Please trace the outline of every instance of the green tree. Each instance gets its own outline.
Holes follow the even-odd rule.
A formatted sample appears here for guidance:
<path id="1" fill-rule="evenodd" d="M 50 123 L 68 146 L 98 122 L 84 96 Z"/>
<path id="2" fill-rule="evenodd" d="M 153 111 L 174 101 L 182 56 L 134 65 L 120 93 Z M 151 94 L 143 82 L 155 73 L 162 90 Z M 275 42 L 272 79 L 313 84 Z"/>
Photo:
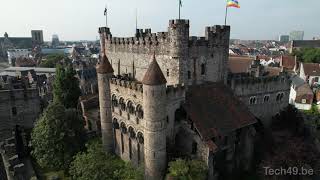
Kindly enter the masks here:
<path id="1" fill-rule="evenodd" d="M 170 176 L 178 179 L 179 180 L 205 180 L 207 176 L 207 167 L 204 162 L 203 162 L 199 160 L 189 160 L 177 159 L 174 161 L 169 162 L 169 172 L 168 176 Z"/>
<path id="2" fill-rule="evenodd" d="M 74 161 L 71 164 L 69 172 L 71 175 L 72 179 L 81 180 L 99 180 L 103 179 L 108 180 L 142 180 L 143 178 L 141 171 L 134 169 L 130 164 L 126 163 L 117 157 L 109 154 L 106 154 L 102 147 L 101 141 L 95 140 L 86 145 L 88 151 L 79 153 L 74 157 Z"/>
<path id="3" fill-rule="evenodd" d="M 69 58 L 62 54 L 49 54 L 51 55 L 47 55 L 43 61 L 41 62 L 39 66 L 42 67 L 51 68 L 55 68 L 58 64 L 62 64 L 67 65 L 71 63 L 71 60 Z"/>
<path id="4" fill-rule="evenodd" d="M 320 117 L 320 113 L 318 108 L 317 105 L 313 104 L 310 110 L 303 111 L 308 115 Z"/>
<path id="5" fill-rule="evenodd" d="M 53 93 L 53 97 L 54 102 L 57 102 L 62 104 L 67 108 L 76 108 L 78 104 L 78 100 L 81 93 L 79 86 L 79 82 L 77 78 L 75 77 L 76 73 L 72 67 L 73 66 L 69 66 L 66 68 L 64 68 L 60 65 L 58 65 L 56 70 L 56 74 L 54 83 L 53 88 L 54 86 Z"/>
<path id="6" fill-rule="evenodd" d="M 189 172 L 193 180 L 202 180 L 206 179 L 207 175 L 207 167 L 205 163 L 199 160 L 193 160 L 189 162 Z"/>
<path id="7" fill-rule="evenodd" d="M 296 50 L 291 54 L 297 56 L 300 61 L 307 63 L 320 63 L 320 49 L 318 48 L 302 48 L 304 49 Z"/>
<path id="8" fill-rule="evenodd" d="M 40 117 L 31 133 L 31 141 L 33 149 L 32 154 L 42 168 L 48 168 L 54 170 L 67 170 L 72 160 L 72 157 L 84 147 L 85 134 L 83 120 L 79 113 L 74 109 L 66 109 L 63 105 L 56 103 L 51 103 Z"/>

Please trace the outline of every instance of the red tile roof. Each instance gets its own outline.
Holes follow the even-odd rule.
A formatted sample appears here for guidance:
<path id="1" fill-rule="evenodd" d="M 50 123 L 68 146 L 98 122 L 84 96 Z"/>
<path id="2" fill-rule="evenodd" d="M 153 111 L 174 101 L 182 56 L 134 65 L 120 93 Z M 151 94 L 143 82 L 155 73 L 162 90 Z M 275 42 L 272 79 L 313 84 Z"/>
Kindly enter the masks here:
<path id="1" fill-rule="evenodd" d="M 302 103 L 303 98 L 304 99 L 306 100 L 306 104 L 312 104 L 313 102 L 314 95 L 313 92 L 310 87 L 306 82 L 304 85 L 298 87 L 295 101 L 297 103 Z"/>
<path id="2" fill-rule="evenodd" d="M 249 125 L 256 123 L 256 119 L 246 106 L 233 94 L 232 90 L 221 83 L 210 83 L 210 84 L 190 86 L 187 93 L 186 97 L 186 101 L 185 108 L 188 115 L 198 131 L 204 140 L 209 140 L 220 135 L 224 135 L 228 133 Z"/>
<path id="3" fill-rule="evenodd" d="M 15 62 L 15 66 L 18 67 L 35 67 L 36 65 L 36 61 L 32 59 L 24 58 L 17 58 Z"/>
<path id="4" fill-rule="evenodd" d="M 320 76 L 320 67 L 318 63 L 303 63 L 304 72 L 306 76 Z"/>
<path id="5" fill-rule="evenodd" d="M 265 71 L 268 72 L 268 76 L 279 76 L 280 72 L 281 72 L 281 68 L 277 67 L 265 67 Z"/>
<path id="6" fill-rule="evenodd" d="M 283 67 L 289 70 L 294 70 L 296 64 L 296 60 L 295 56 L 282 56 L 281 59 L 281 63 L 282 67 Z"/>
<path id="7" fill-rule="evenodd" d="M 229 59 L 228 63 L 229 69 L 231 73 L 247 73 L 250 66 L 251 65 L 254 58 L 243 56 L 230 56 Z"/>

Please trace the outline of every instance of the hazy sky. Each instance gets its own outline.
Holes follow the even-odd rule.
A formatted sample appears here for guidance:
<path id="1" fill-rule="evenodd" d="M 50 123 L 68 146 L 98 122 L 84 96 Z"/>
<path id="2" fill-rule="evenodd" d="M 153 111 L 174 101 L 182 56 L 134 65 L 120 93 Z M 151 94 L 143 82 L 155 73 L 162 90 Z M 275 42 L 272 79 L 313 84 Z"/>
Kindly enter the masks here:
<path id="1" fill-rule="evenodd" d="M 3 36 L 4 32 L 8 32 L 9 36 L 31 36 L 30 29 L 42 29 L 44 32 L 44 40 L 51 40 L 52 34 L 58 34 L 60 39 L 65 40 L 94 40 L 98 35 L 98 27 L 105 25 L 105 18 L 103 15 L 105 5 L 108 4 L 109 12 L 109 25 L 114 36 L 132 36 L 135 30 L 135 8 L 138 8 L 139 28 L 147 28 L 151 27 L 153 32 L 166 31 L 169 19 L 175 19 L 178 15 L 178 0 L 1 0 L 0 5 L 0 36 Z M 305 30 L 305 39 L 310 39 L 315 36 L 320 36 L 319 10 L 320 4 L 320 0 L 239 0 L 241 7 L 240 9 L 230 8 L 229 13 L 228 22 L 231 26 L 231 38 L 250 39 L 276 39 L 279 34 L 286 34 L 293 30 Z M 224 24 L 225 4 L 225 0 L 183 0 L 182 18 L 191 19 L 191 35 L 204 35 L 205 26 L 220 24 Z"/>

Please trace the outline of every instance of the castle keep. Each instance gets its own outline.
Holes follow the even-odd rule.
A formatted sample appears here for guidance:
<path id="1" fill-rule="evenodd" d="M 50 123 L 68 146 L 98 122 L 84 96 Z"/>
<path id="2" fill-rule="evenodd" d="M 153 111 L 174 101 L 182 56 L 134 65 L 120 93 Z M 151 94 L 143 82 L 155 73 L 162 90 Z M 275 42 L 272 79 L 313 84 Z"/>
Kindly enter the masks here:
<path id="1" fill-rule="evenodd" d="M 133 79 L 141 81 L 147 69 L 150 62 L 150 57 L 155 51 L 157 60 L 161 69 L 167 80 L 167 85 L 201 83 L 207 81 L 211 81 L 215 82 L 222 81 L 227 72 L 228 50 L 229 44 L 230 26 L 219 26 L 207 27 L 205 30 L 206 37 L 189 37 L 189 20 L 170 20 L 169 25 L 168 32 L 152 33 L 151 29 L 141 30 L 137 30 L 135 37 L 127 38 L 119 38 L 113 37 L 109 28 L 100 28 L 99 31 L 102 45 L 106 51 L 111 64 L 115 71 L 115 75 L 121 75 L 126 74 Z"/>
<path id="2" fill-rule="evenodd" d="M 143 165 L 145 170 L 145 180 L 163 179 L 168 161 L 181 155 L 203 160 L 209 168 L 208 179 L 215 179 L 225 171 L 232 172 L 236 169 L 249 169 L 252 159 L 255 130 L 253 126 L 256 122 L 257 115 L 263 116 L 260 100 L 266 94 L 271 99 L 263 102 L 265 108 L 281 101 L 282 105 L 276 106 L 274 110 L 277 111 L 289 102 L 284 99 L 290 94 L 286 90 L 286 86 L 275 83 L 278 79 L 262 81 L 260 77 L 252 81 L 233 78 L 229 79 L 227 66 L 230 32 L 230 26 L 215 26 L 205 28 L 205 37 L 193 37 L 188 34 L 190 25 L 188 20 L 170 20 L 168 32 L 152 33 L 151 29 L 138 30 L 133 38 L 119 38 L 113 37 L 110 29 L 105 27 L 99 28 L 102 57 L 97 65 L 102 141 L 106 151 L 115 153 L 123 159 L 131 162 L 137 166 Z M 265 92 L 259 82 L 274 83 L 280 86 L 279 91 L 267 89 L 271 92 Z M 251 95 L 256 98 L 254 103 L 247 103 L 253 101 Z M 253 93 L 259 88 L 258 95 Z M 255 106 L 259 106 L 257 113 Z M 278 97 L 278 93 L 284 93 Z M 274 102 L 273 98 L 279 100 Z"/>

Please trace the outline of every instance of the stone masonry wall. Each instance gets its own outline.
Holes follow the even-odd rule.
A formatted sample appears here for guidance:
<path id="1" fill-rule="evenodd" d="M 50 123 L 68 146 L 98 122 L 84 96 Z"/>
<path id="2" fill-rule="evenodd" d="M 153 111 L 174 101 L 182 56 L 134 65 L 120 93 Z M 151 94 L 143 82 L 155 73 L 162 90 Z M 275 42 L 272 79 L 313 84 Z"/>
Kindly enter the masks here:
<path id="1" fill-rule="evenodd" d="M 0 130 L 1 140 L 5 140 L 2 138 L 9 138 L 5 135 L 16 127 L 15 126 L 16 124 L 25 128 L 32 128 L 34 125 L 34 123 L 38 117 L 40 112 L 40 99 L 38 94 L 38 90 L 35 88 L 31 88 L 25 90 L 21 89 L 5 90 L 0 90 L 0 123 L 1 121 Z"/>
<path id="2" fill-rule="evenodd" d="M 151 33 L 150 28 L 143 32 L 137 33 L 135 37 L 123 38 L 112 37 L 110 29 L 104 27 L 99 29 L 102 47 L 102 51 L 105 51 L 112 65 L 116 75 L 128 74 L 140 81 L 143 77 L 152 59 L 152 56 L 155 51 L 157 61 L 168 82 L 167 85 L 181 84 L 186 83 L 201 83 L 204 81 L 224 81 L 227 71 L 227 66 L 229 42 L 230 30 L 230 26 L 219 26 L 207 27 L 205 30 L 205 37 L 189 37 L 189 20 L 171 20 L 169 23 L 168 32 Z M 202 64 L 204 64 L 205 72 L 201 74 Z"/>
<path id="3" fill-rule="evenodd" d="M 244 104 L 248 106 L 251 112 L 262 121 L 265 125 L 269 125 L 271 122 L 271 118 L 278 113 L 283 109 L 288 106 L 289 100 L 290 86 L 290 82 L 289 78 L 286 74 L 282 74 L 282 75 L 274 77 L 248 78 L 250 77 L 235 79 L 232 80 L 230 85 L 234 92 L 240 99 Z M 255 102 L 252 98 L 256 98 Z M 269 98 L 265 97 L 269 95 Z M 279 97 L 282 96 L 282 98 Z"/>
<path id="4" fill-rule="evenodd" d="M 144 146 L 141 142 L 139 145 L 140 155 L 138 159 L 138 143 L 136 138 L 131 138 L 131 149 L 132 155 L 130 159 L 129 146 L 129 135 L 127 131 L 132 128 L 135 134 L 141 133 L 144 137 L 144 127 L 145 119 L 138 116 L 139 107 L 142 107 L 143 103 L 143 86 L 141 83 L 134 81 L 128 81 L 112 78 L 110 82 L 112 104 L 112 115 L 114 124 L 118 124 L 114 127 L 115 141 L 115 151 L 121 158 L 125 160 L 130 161 L 135 165 L 143 163 L 144 156 L 143 152 L 144 150 Z M 166 135 L 170 142 L 174 142 L 175 136 L 175 114 L 176 110 L 180 108 L 185 99 L 185 87 L 181 85 L 177 85 L 173 86 L 167 86 L 166 91 L 167 96 L 166 101 L 166 114 L 167 120 L 166 131 Z M 128 103 L 131 102 L 134 109 L 133 113 L 128 110 Z M 126 107 L 122 109 L 120 102 L 122 99 Z M 123 133 L 121 128 L 127 129 Z M 148 109 L 142 109 L 142 111 L 148 111 Z M 122 142 L 123 144 L 123 153 L 122 150 Z M 119 129 L 115 128 L 119 126 Z M 121 132 L 122 134 L 122 140 L 121 137 Z M 113 103 L 118 102 L 115 104 Z"/>

